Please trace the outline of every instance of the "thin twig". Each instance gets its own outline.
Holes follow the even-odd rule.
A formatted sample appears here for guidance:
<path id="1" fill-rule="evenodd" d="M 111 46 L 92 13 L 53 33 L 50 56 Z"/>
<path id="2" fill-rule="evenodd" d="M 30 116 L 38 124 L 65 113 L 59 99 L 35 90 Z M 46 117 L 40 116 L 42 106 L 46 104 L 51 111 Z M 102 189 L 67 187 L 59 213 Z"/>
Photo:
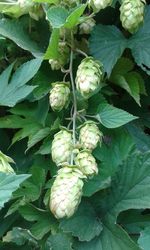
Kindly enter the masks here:
<path id="1" fill-rule="evenodd" d="M 70 77 L 71 83 L 73 94 L 73 114 L 72 118 L 73 126 L 73 145 L 75 148 L 76 142 L 76 124 L 77 108 L 77 103 L 75 89 L 75 85 L 73 75 L 73 52 L 71 49 L 70 58 L 70 68 L 69 66 L 70 72 Z M 74 153 L 72 153 L 71 158 L 71 165 L 73 165 L 74 159 Z"/>

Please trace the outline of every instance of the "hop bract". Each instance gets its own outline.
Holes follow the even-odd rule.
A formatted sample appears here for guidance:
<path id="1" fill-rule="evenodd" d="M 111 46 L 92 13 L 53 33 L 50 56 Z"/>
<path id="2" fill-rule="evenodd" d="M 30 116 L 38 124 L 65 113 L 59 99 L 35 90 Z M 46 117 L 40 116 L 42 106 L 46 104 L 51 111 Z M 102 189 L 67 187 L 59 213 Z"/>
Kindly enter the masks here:
<path id="1" fill-rule="evenodd" d="M 122 24 L 123 27 L 131 33 L 133 33 L 137 31 L 139 27 L 143 22 L 144 18 L 144 9 L 145 1 L 143 0 L 124 0 L 120 8 L 120 17 Z"/>
<path id="2" fill-rule="evenodd" d="M 94 12 L 98 12 L 102 9 L 104 9 L 108 6 L 111 5 L 112 1 L 113 0 L 89 0 L 89 4 L 93 9 Z"/>
<path id="3" fill-rule="evenodd" d="M 97 61 L 96 61 L 91 57 L 86 57 L 81 63 L 78 68 L 76 78 L 76 85 L 77 89 L 81 94 L 84 98 L 89 98 L 93 92 L 95 92 L 100 86 L 103 79 L 103 68 L 101 64 Z"/>
<path id="4" fill-rule="evenodd" d="M 51 107 L 54 111 L 60 111 L 67 105 L 69 98 L 70 92 L 69 83 L 63 82 L 57 82 L 51 85 L 54 87 L 51 89 L 49 99 Z"/>
<path id="5" fill-rule="evenodd" d="M 54 139 L 52 143 L 52 147 L 51 152 L 53 161 L 57 164 L 55 165 L 60 165 L 64 163 L 70 163 L 70 159 L 73 148 L 72 138 L 72 134 L 68 131 L 65 129 L 63 129 L 56 134 L 55 133 Z"/>
<path id="6" fill-rule="evenodd" d="M 86 150 L 84 150 L 79 153 L 75 159 L 75 163 L 78 167 L 79 166 L 80 171 L 84 174 L 88 176 L 93 175 L 98 173 L 98 171 L 97 164 L 95 159 L 92 155 L 90 151 Z"/>
<path id="7" fill-rule="evenodd" d="M 14 163 L 13 159 L 12 159 L 6 155 L 4 154 L 0 151 L 0 172 L 4 172 L 5 173 L 10 174 L 14 173 L 14 171 L 10 164 L 8 163 Z"/>
<path id="8" fill-rule="evenodd" d="M 89 121 L 84 123 L 80 130 L 79 139 L 79 143 L 80 141 L 81 146 L 83 149 L 87 149 L 93 151 L 91 150 L 95 149 L 98 144 L 99 141 L 101 144 L 102 138 L 102 134 L 99 129 L 97 125 L 92 121 Z"/>
<path id="9" fill-rule="evenodd" d="M 82 172 L 75 168 L 75 169 L 66 166 L 59 170 L 56 178 L 51 189 L 50 204 L 50 209 L 54 216 L 59 219 L 65 217 L 70 217 L 73 215 L 77 208 L 80 202 L 82 194 L 83 183 L 82 178 L 86 178 L 85 177 L 82 173 Z"/>
<path id="10" fill-rule="evenodd" d="M 80 24 L 79 28 L 80 30 L 80 34 L 89 34 L 92 30 L 95 25 L 95 20 L 92 18 L 90 18 L 84 21 L 84 22 Z"/>

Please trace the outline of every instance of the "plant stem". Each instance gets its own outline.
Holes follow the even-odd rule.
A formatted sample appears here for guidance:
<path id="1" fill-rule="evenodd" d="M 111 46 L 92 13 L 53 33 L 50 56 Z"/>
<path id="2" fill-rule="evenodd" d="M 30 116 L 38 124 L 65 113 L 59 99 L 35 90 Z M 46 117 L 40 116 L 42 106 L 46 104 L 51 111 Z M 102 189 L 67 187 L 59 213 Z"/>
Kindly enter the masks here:
<path id="1" fill-rule="evenodd" d="M 76 124 L 77 108 L 77 103 L 75 89 L 75 85 L 73 75 L 73 52 L 71 49 L 70 60 L 70 68 L 69 66 L 70 72 L 70 77 L 71 83 L 73 94 L 73 114 L 72 118 L 73 126 L 73 145 L 75 149 L 76 141 Z M 74 158 L 74 154 L 72 151 L 71 160 L 71 165 L 73 165 Z"/>

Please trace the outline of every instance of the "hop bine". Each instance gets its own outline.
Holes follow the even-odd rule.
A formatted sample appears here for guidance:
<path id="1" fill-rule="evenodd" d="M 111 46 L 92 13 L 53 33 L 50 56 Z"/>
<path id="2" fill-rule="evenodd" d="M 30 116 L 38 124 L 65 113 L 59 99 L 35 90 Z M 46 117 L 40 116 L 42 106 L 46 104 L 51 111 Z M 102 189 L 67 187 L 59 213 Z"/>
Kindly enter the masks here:
<path id="1" fill-rule="evenodd" d="M 76 168 L 72 168 L 68 166 L 66 166 L 59 170 L 55 180 L 51 189 L 50 202 L 50 209 L 54 216 L 59 219 L 64 217 L 68 217 L 68 218 L 72 216 L 76 210 L 81 200 L 83 184 L 84 184 L 82 179 L 85 178 L 85 177 L 81 171 Z"/>
<path id="2" fill-rule="evenodd" d="M 0 151 L 0 172 L 3 172 L 9 174 L 13 174 L 14 172 L 14 171 L 10 164 L 8 163 L 14 163 L 13 159 L 4 154 Z"/>
<path id="3" fill-rule="evenodd" d="M 75 159 L 75 163 L 78 167 L 79 165 L 79 170 L 84 174 L 87 176 L 91 176 L 98 173 L 98 171 L 97 164 L 95 159 L 92 155 L 90 151 L 86 150 L 84 150 L 80 152 Z"/>
<path id="4" fill-rule="evenodd" d="M 52 84 L 53 87 L 51 91 L 50 90 L 49 102 L 50 100 L 50 105 L 54 112 L 55 111 L 61 111 L 68 103 L 70 94 L 69 81 L 68 83 L 64 82 L 57 82 Z"/>
<path id="5" fill-rule="evenodd" d="M 101 85 L 103 78 L 103 69 L 102 64 L 101 64 L 97 61 L 96 61 L 91 57 L 86 57 L 81 63 L 78 68 L 76 78 L 76 85 L 77 89 L 81 94 L 84 98 L 89 98 L 92 94 L 94 92 L 99 88 L 101 87 Z"/>
<path id="6" fill-rule="evenodd" d="M 73 148 L 72 135 L 73 134 L 65 129 L 63 129 L 56 134 L 55 133 L 54 140 L 52 142 L 52 147 L 51 152 L 53 161 L 58 165 L 58 166 L 63 164 L 64 163 L 70 163 L 70 160 Z"/>
<path id="7" fill-rule="evenodd" d="M 122 24 L 123 27 L 131 33 L 135 33 L 143 22 L 144 18 L 144 10 L 145 0 L 124 0 L 120 8 L 120 17 Z"/>
<path id="8" fill-rule="evenodd" d="M 111 5 L 112 4 L 112 0 L 89 0 L 89 6 L 91 6 L 92 7 L 94 12 L 98 12 L 103 9 L 107 8 L 106 7 Z"/>
<path id="9" fill-rule="evenodd" d="M 102 140 L 102 136 L 103 136 L 101 131 L 99 129 L 95 122 L 91 121 L 89 121 L 84 123 L 80 130 L 79 139 L 79 143 L 80 143 L 82 148 L 85 149 L 92 151 L 94 149 L 95 149 L 98 144 L 98 141 L 101 145 Z"/>

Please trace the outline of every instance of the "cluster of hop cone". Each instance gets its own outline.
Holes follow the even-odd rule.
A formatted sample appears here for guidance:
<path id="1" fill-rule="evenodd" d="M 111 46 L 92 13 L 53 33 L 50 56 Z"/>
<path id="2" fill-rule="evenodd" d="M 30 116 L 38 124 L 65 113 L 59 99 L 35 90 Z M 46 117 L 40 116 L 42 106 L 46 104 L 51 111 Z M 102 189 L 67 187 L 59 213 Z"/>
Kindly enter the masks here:
<path id="1" fill-rule="evenodd" d="M 146 3 L 146 1 L 144 0 L 122 0 L 122 3 L 120 9 L 120 19 L 122 23 L 122 26 L 131 33 L 133 33 L 137 31 L 139 27 L 143 22 L 144 18 L 144 7 Z M 89 0 L 88 2 L 90 6 L 91 7 L 92 7 L 94 12 L 98 12 L 102 9 L 103 9 L 112 4 L 113 0 Z"/>
<path id="2" fill-rule="evenodd" d="M 53 160 L 60 169 L 59 169 L 51 189 L 50 202 L 50 208 L 52 212 L 55 216 L 57 218 L 69 217 L 73 215 L 80 202 L 84 183 L 83 179 L 90 177 L 98 173 L 98 169 L 97 164 L 92 152 L 102 140 L 102 134 L 97 125 L 94 121 L 90 120 L 86 121 L 80 126 L 78 136 L 77 142 L 78 143 L 74 144 L 72 131 L 70 131 L 64 127 L 54 136 L 52 143 L 52 147 L 51 152 Z M 102 65 L 91 57 L 86 57 L 81 63 L 78 68 L 76 76 L 76 88 L 85 99 L 89 98 L 94 91 L 99 88 L 102 82 L 103 78 L 103 69 Z M 53 86 L 50 92 L 50 105 L 54 111 L 59 111 L 67 105 L 69 99 L 70 93 L 70 84 L 63 82 L 56 82 Z"/>

